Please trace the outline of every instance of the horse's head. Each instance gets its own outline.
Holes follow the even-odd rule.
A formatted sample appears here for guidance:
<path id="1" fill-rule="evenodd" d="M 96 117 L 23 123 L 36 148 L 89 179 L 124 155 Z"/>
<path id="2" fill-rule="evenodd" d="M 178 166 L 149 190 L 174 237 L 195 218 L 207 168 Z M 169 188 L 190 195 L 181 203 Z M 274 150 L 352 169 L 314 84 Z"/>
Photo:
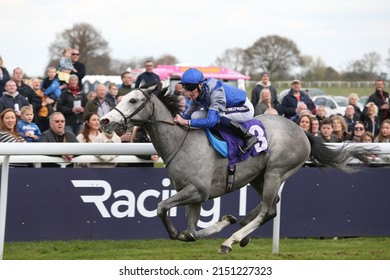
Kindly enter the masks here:
<path id="1" fill-rule="evenodd" d="M 127 128 L 136 125 L 140 125 L 148 121 L 152 112 L 150 108 L 154 108 L 150 104 L 150 100 L 152 96 L 154 90 L 158 90 L 157 89 L 162 86 L 158 83 L 153 83 L 155 84 L 146 85 L 132 91 L 125 95 L 115 108 L 101 118 L 100 122 L 102 130 L 110 133 L 115 130 L 127 130 Z"/>

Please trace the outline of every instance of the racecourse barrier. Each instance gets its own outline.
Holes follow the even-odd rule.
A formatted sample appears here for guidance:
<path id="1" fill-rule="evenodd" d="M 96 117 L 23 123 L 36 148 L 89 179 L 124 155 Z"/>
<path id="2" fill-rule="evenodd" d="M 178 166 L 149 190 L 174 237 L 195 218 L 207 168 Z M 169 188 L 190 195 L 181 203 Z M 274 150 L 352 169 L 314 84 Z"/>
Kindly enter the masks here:
<path id="1" fill-rule="evenodd" d="M 2 228 L 1 251 L 5 240 L 10 241 L 93 239 L 137 239 L 166 238 L 167 234 L 156 214 L 156 204 L 174 194 L 167 172 L 165 168 L 58 168 L 9 168 L 9 162 L 34 162 L 38 161 L 67 163 L 60 155 L 64 154 L 83 155 L 73 158 L 73 162 L 102 161 L 97 155 L 122 155 L 115 158 L 118 162 L 137 158 L 130 155 L 139 154 L 152 154 L 157 153 L 151 144 L 130 144 L 35 143 L 32 150 L 30 144 L 16 144 L 0 143 L 2 165 L 0 204 L 1 209 L 0 222 Z M 381 150 L 378 154 L 378 159 L 372 162 L 372 167 L 352 175 L 345 174 L 336 170 L 322 171 L 317 168 L 303 168 L 286 182 L 282 197 L 283 203 L 277 219 L 281 219 L 283 225 L 277 227 L 283 237 L 375 236 L 382 235 L 390 235 L 390 226 L 388 217 L 389 207 L 388 198 L 390 194 L 388 160 L 390 144 L 377 144 Z M 199 227 L 206 227 L 217 221 L 225 214 L 232 214 L 241 218 L 259 203 L 258 197 L 251 188 L 245 188 L 203 204 Z M 185 229 L 185 217 L 183 208 L 174 208 L 168 213 L 179 230 Z M 269 223 L 260 229 L 254 232 L 252 237 L 272 237 L 272 228 Z M 222 237 L 232 233 L 239 228 L 237 224 L 228 228 L 216 236 Z M 7 202 L 9 202 L 8 210 L 7 229 L 5 226 Z M 57 156 L 40 156 L 44 154 Z"/>

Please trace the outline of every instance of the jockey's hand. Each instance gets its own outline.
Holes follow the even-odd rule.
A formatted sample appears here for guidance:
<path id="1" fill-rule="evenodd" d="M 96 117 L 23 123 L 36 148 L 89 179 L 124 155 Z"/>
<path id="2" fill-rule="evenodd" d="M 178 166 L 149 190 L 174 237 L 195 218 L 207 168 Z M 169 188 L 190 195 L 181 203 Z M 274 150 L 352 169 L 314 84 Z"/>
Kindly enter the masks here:
<path id="1" fill-rule="evenodd" d="M 185 119 L 182 118 L 181 115 L 177 114 L 175 118 L 174 117 L 174 122 L 184 126 L 189 126 L 189 121 Z"/>

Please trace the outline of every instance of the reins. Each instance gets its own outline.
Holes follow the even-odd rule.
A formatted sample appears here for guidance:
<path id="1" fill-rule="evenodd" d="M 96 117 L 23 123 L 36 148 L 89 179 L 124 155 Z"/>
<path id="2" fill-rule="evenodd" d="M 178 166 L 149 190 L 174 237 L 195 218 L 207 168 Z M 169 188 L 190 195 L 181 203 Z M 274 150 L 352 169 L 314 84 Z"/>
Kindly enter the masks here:
<path id="1" fill-rule="evenodd" d="M 139 113 L 147 104 L 148 102 L 152 102 L 152 113 L 150 117 L 151 119 L 154 115 L 155 111 L 155 103 L 151 101 L 151 97 L 150 97 L 141 89 L 137 89 L 142 92 L 146 99 L 130 116 L 126 117 L 119 109 L 115 107 L 114 110 L 116 111 L 122 116 L 124 120 L 124 124 L 123 125 L 124 131 L 127 131 L 128 127 L 128 123 L 132 122 L 135 123 L 142 123 L 141 126 L 145 126 L 152 123 L 161 123 L 171 125 L 176 125 L 176 123 L 170 120 L 152 120 L 150 119 L 146 120 L 142 120 L 132 119 L 132 117 Z M 179 147 L 173 155 L 165 164 L 166 167 L 170 166 L 169 165 L 178 153 L 182 148 L 188 136 L 190 129 L 189 127 L 187 130 L 186 128 L 186 133 Z"/>

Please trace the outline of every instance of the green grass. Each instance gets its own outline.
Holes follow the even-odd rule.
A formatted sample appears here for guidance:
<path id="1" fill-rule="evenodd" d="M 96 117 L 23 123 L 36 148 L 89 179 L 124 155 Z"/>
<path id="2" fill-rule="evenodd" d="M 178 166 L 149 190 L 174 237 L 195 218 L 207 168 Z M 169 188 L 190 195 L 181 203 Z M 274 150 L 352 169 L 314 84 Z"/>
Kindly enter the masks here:
<path id="1" fill-rule="evenodd" d="M 290 239 L 280 239 L 279 255 L 272 254 L 272 238 L 253 239 L 244 249 L 235 244 L 232 253 L 225 255 L 220 255 L 217 251 L 224 239 L 207 239 L 189 243 L 165 239 L 152 240 L 100 241 L 59 241 L 27 242 L 6 242 L 4 252 L 4 260 L 212 260 L 302 260 L 390 260 L 390 237 L 384 237 L 372 238 L 363 238 L 319 239 L 310 238 Z"/>
<path id="2" fill-rule="evenodd" d="M 351 93 L 356 93 L 360 96 L 367 96 L 371 95 L 374 91 L 375 90 L 374 88 L 356 87 L 321 87 L 321 88 L 326 94 L 333 95 L 347 96 Z M 287 88 L 277 88 L 278 93 Z M 304 87 L 301 88 L 304 89 Z"/>

